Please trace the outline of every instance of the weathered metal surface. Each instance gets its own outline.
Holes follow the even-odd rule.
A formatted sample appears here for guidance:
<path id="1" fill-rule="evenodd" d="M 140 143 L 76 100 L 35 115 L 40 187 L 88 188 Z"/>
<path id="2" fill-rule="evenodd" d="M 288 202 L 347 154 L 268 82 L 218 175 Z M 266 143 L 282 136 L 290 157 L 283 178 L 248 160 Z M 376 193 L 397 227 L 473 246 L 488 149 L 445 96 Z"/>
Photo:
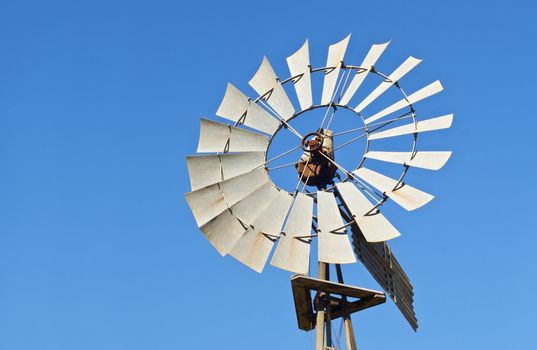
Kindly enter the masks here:
<path id="1" fill-rule="evenodd" d="M 269 256 L 273 246 L 280 234 L 280 230 L 293 197 L 286 192 L 280 191 L 268 207 L 254 222 L 234 247 L 230 253 L 233 257 L 254 270 L 258 272 L 262 271 Z"/>
<path id="2" fill-rule="evenodd" d="M 270 179 L 266 170 L 262 168 L 228 179 L 219 183 L 222 192 L 229 207 L 237 203 L 254 191 L 263 185 L 270 182 Z"/>
<path id="3" fill-rule="evenodd" d="M 381 111 L 368 118 L 364 121 L 367 125 L 383 117 L 399 110 L 403 108 L 416 103 L 424 99 L 442 91 L 443 88 L 439 80 L 432 83 L 417 91 L 395 103 L 387 107 Z"/>
<path id="4" fill-rule="evenodd" d="M 232 212 L 239 220 L 247 225 L 251 226 L 259 216 L 265 211 L 275 198 L 279 192 L 271 182 L 267 182 L 251 193 L 246 197 L 231 207 Z"/>
<path id="5" fill-rule="evenodd" d="M 350 242 L 345 229 L 341 228 L 343 223 L 336 200 L 332 192 L 318 191 L 317 196 L 318 235 L 318 260 L 322 262 L 339 264 L 352 263 L 356 261 Z"/>
<path id="6" fill-rule="evenodd" d="M 299 328 L 306 331 L 312 330 L 318 323 L 316 319 L 322 312 L 315 314 L 312 305 L 311 292 L 320 292 L 331 295 L 330 297 L 331 303 L 330 320 L 334 320 L 349 314 L 374 306 L 384 303 L 386 299 L 384 293 L 380 291 L 371 290 L 338 283 L 321 279 L 313 278 L 300 275 L 296 275 L 291 278 L 291 282 L 298 324 Z M 359 300 L 348 302 L 342 298 L 338 298 L 332 295 L 344 296 L 350 298 L 358 298 Z M 323 315 L 326 312 L 322 311 Z"/>
<path id="7" fill-rule="evenodd" d="M 369 151 L 364 156 L 364 157 L 383 161 L 411 166 L 431 170 L 438 170 L 444 166 L 450 157 L 452 152 L 448 151 L 419 151 L 415 153 L 411 152 L 395 152 L 373 151 Z"/>
<path id="8" fill-rule="evenodd" d="M 343 62 L 345 53 L 350 39 L 350 33 L 348 36 L 339 42 L 329 46 L 326 67 L 333 67 L 328 70 L 325 74 L 322 93 L 321 104 L 327 104 L 331 102 L 333 98 L 334 92 L 338 78 L 341 67 Z"/>
<path id="9" fill-rule="evenodd" d="M 312 106 L 312 96 L 311 77 L 310 68 L 309 49 L 308 40 L 306 40 L 302 47 L 290 56 L 287 59 L 288 66 L 292 77 L 299 76 L 293 80 L 294 87 L 302 110 L 304 110 Z"/>
<path id="10" fill-rule="evenodd" d="M 221 165 L 223 180 L 229 179 L 236 176 L 246 173 L 257 168 L 262 167 L 265 161 L 265 152 L 242 152 L 244 153 L 228 154 L 218 155 Z M 198 177 L 201 177 L 205 176 L 205 171 L 197 174 Z"/>
<path id="11" fill-rule="evenodd" d="M 241 175 L 232 178 L 185 194 L 187 201 L 189 204 L 199 228 L 217 216 L 225 210 L 232 206 L 266 183 L 270 181 L 265 169 L 260 169 Z"/>
<path id="12" fill-rule="evenodd" d="M 268 138 L 261 134 L 205 119 L 201 118 L 200 136 L 197 153 L 216 152 L 242 152 L 257 151 L 261 152 L 266 151 L 268 144 Z"/>
<path id="13" fill-rule="evenodd" d="M 382 44 L 373 44 L 360 66 L 363 70 L 357 70 L 351 82 L 345 92 L 338 104 L 347 105 L 367 76 L 390 42 Z"/>
<path id="14" fill-rule="evenodd" d="M 242 236 L 246 230 L 246 229 L 237 218 L 233 216 L 229 210 L 226 210 L 199 228 L 209 241 L 222 256 L 227 254 Z"/>
<path id="15" fill-rule="evenodd" d="M 373 204 L 357 189 L 355 185 L 349 182 L 337 183 L 337 189 L 345 208 L 349 211 L 360 228 L 364 236 L 368 242 L 381 242 L 401 236 L 399 232 L 380 212 L 378 208 L 373 210 Z"/>
<path id="16" fill-rule="evenodd" d="M 199 228 L 201 227 L 224 211 L 228 208 L 221 190 L 218 184 L 214 184 L 195 191 L 184 194 Z"/>
<path id="17" fill-rule="evenodd" d="M 336 166 L 326 158 L 334 159 L 333 142 L 332 131 L 324 129 L 322 132 L 313 132 L 305 135 L 302 141 L 303 154 L 297 163 L 296 168 L 299 178 L 303 183 L 320 188 L 325 188 L 328 184 L 332 183 L 337 170 Z"/>
<path id="18" fill-rule="evenodd" d="M 259 106 L 229 82 L 224 97 L 216 113 L 216 115 L 233 121 L 271 135 L 278 129 L 280 123 L 266 111 Z"/>
<path id="19" fill-rule="evenodd" d="M 353 173 L 376 188 L 382 191 L 391 199 L 402 207 L 409 211 L 414 210 L 424 205 L 433 199 L 434 196 L 406 184 L 398 184 L 398 180 L 386 176 L 364 167 L 362 167 L 354 171 Z"/>
<path id="20" fill-rule="evenodd" d="M 279 116 L 286 120 L 290 119 L 293 115 L 295 111 L 293 106 L 274 71 L 270 63 L 265 56 L 258 70 L 248 84 L 261 96 L 264 96 L 264 98 L 271 107 L 277 112 Z"/>
<path id="21" fill-rule="evenodd" d="M 413 307 L 413 289 L 409 279 L 402 269 L 386 242 L 376 243 L 368 243 L 365 239 L 357 225 L 352 226 L 353 236 L 353 244 L 356 255 L 376 280 L 392 299 L 412 328 L 417 331 L 418 326 L 416 316 Z"/>
<path id="22" fill-rule="evenodd" d="M 446 115 L 417 122 L 416 124 L 412 123 L 390 129 L 384 131 L 376 132 L 372 133 L 368 135 L 368 139 L 371 140 L 381 139 L 398 136 L 417 133 L 424 132 L 439 130 L 448 128 L 451 126 L 453 119 L 453 114 L 448 114 L 450 115 Z"/>
<path id="23" fill-rule="evenodd" d="M 375 88 L 367 97 L 362 100 L 354 110 L 357 112 L 360 112 L 381 95 L 400 79 L 418 65 L 422 60 L 417 59 L 413 57 L 410 57 L 398 67 L 393 73 L 389 75 L 387 80 L 384 81 Z"/>
<path id="24" fill-rule="evenodd" d="M 297 238 L 311 235 L 312 227 L 313 198 L 299 192 L 293 205 L 271 261 L 271 265 L 286 270 L 302 274 L 308 274 L 309 269 L 310 247 L 311 246 L 310 239 L 304 238 Z"/>
<path id="25" fill-rule="evenodd" d="M 186 158 L 190 182 L 192 191 L 211 185 L 223 180 L 222 177 L 222 171 L 219 156 L 217 155 L 206 155 L 204 156 L 189 156 Z"/>

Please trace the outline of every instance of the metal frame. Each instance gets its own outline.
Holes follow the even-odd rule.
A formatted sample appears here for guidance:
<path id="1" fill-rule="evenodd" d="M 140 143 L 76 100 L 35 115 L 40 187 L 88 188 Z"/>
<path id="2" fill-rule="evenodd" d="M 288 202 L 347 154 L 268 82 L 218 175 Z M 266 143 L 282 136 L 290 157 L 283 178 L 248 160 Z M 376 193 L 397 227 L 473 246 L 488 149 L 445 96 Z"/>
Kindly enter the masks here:
<path id="1" fill-rule="evenodd" d="M 307 112 L 321 108 L 333 109 L 334 116 L 338 108 L 341 108 L 349 110 L 359 117 L 363 124 L 364 135 L 367 137 L 364 152 L 360 161 L 354 169 L 345 171 L 345 178 L 340 178 L 340 182 L 352 181 L 363 191 L 372 198 L 371 192 L 375 193 L 380 199 L 375 199 L 376 203 L 372 211 L 381 206 L 389 198 L 385 193 L 380 196 L 374 191 L 365 191 L 363 182 L 355 178 L 351 173 L 356 170 L 362 167 L 366 160 L 365 154 L 369 151 L 372 140 L 369 140 L 369 134 L 373 131 L 378 130 L 396 121 L 411 117 L 415 125 L 417 125 L 416 113 L 412 104 L 408 103 L 409 111 L 396 118 L 383 122 L 378 122 L 371 125 L 365 124 L 363 115 L 347 105 L 344 105 L 332 102 L 328 104 L 318 104 L 294 113 L 292 117 L 285 121 L 274 111 L 263 102 L 263 99 L 270 91 L 254 99 L 254 103 L 259 103 L 268 110 L 268 112 L 281 122 L 280 126 L 269 139 L 265 160 L 265 166 L 270 175 L 270 171 L 283 168 L 284 166 L 277 166 L 271 169 L 266 167 L 268 152 L 274 139 L 282 129 L 287 129 L 293 133 L 289 128 L 289 122 Z M 397 88 L 403 97 L 408 102 L 408 96 L 404 90 L 397 81 L 390 80 L 388 76 L 378 71 L 373 66 L 369 72 L 381 77 L 384 81 L 393 83 L 393 86 Z M 347 80 L 351 71 L 363 72 L 368 70 L 367 68 L 343 64 L 341 67 L 342 72 L 338 78 L 340 84 L 344 76 L 347 75 Z M 394 189 L 395 190 L 401 186 L 410 167 L 409 165 L 403 164 L 403 170 Z M 310 65 L 310 73 L 323 72 L 328 72 L 336 68 L 336 66 L 312 68 Z M 412 159 L 417 151 L 417 143 L 418 133 L 414 133 L 412 144 Z M 288 78 L 279 82 L 283 85 L 300 78 L 303 74 L 299 74 Z M 337 87 L 334 91 L 334 96 L 339 90 L 339 83 Z M 371 131 L 370 129 L 372 125 L 380 125 Z M 283 190 L 275 182 L 274 184 L 278 189 Z M 325 189 L 330 192 L 334 187 Z M 345 87 L 345 83 L 341 90 L 342 93 Z M 315 193 L 311 193 L 310 196 L 315 196 Z M 284 165 L 290 167 L 290 163 Z M 236 123 L 235 126 L 240 125 L 240 123 Z M 353 138 L 349 143 L 355 141 Z"/>
<path id="2" fill-rule="evenodd" d="M 347 301 L 344 289 L 343 275 L 339 264 L 355 262 L 357 257 L 394 301 L 413 328 L 418 328 L 412 305 L 413 291 L 409 281 L 384 241 L 401 235 L 382 215 L 378 209 L 389 198 L 407 210 L 414 210 L 434 197 L 405 184 L 404 180 L 411 165 L 435 170 L 435 162 L 431 161 L 432 153 L 452 153 L 448 152 L 417 152 L 418 122 L 413 104 L 444 89 L 438 81 L 408 95 L 398 81 L 422 60 L 410 57 L 388 76 L 376 70 L 374 64 L 388 43 L 373 45 L 361 66 L 345 65 L 343 59 L 349 37 L 329 47 L 328 66 L 313 68 L 301 47 L 299 60 L 288 64 L 292 73 L 301 73 L 280 81 L 266 57 L 249 84 L 259 95 L 251 99 L 233 87 L 229 84 L 217 115 L 233 122 L 227 124 L 217 123 L 219 128 L 229 129 L 226 146 L 220 147 L 223 142 L 209 127 L 201 128 L 199 152 L 215 152 L 220 162 L 220 176 L 213 176 L 212 182 L 224 177 L 224 153 L 241 152 L 250 141 L 241 141 L 237 136 L 231 143 L 233 133 L 257 134 L 249 129 L 264 133 L 262 141 L 255 150 L 260 154 L 254 165 L 245 174 L 262 171 L 267 179 L 262 187 L 268 194 L 284 198 L 279 202 L 269 200 L 271 210 L 259 217 L 271 218 L 276 213 L 278 218 L 266 223 L 252 217 L 253 224 L 241 219 L 242 214 L 229 221 L 238 227 L 256 229 L 255 236 L 242 234 L 248 238 L 241 249 L 228 251 L 232 256 L 258 272 L 262 271 L 275 242 L 279 240 L 271 265 L 310 276 L 311 257 L 308 246 L 306 256 L 302 247 L 290 246 L 285 230 L 286 226 L 298 235 L 288 236 L 304 242 L 311 242 L 314 237 L 319 237 L 318 279 L 303 277 L 317 282 L 316 310 L 317 350 L 331 346 L 331 321 L 335 306 L 344 321 L 348 349 L 356 349 L 350 313 L 361 309 Z M 269 175 L 271 171 L 295 165 L 297 161 L 269 168 L 268 164 L 297 150 L 308 151 L 303 145 L 305 139 L 290 123 L 305 113 L 322 108 L 326 110 L 319 129 L 307 130 L 315 133 L 329 128 L 339 108 L 349 110 L 361 121 L 363 126 L 334 133 L 333 137 L 348 134 L 353 136 L 333 149 L 334 152 L 360 139 L 365 138 L 364 151 L 356 166 L 346 169 L 328 155 L 320 153 L 337 168 L 335 179 L 313 193 L 306 189 L 309 177 L 301 184 L 304 172 L 300 174 L 296 187 L 291 193 L 277 185 Z M 403 134 L 412 135 L 412 152 L 380 152 L 370 151 L 373 139 L 389 137 L 390 132 L 376 132 L 389 125 L 410 118 L 414 122 L 394 129 L 391 136 L 397 136 L 396 129 Z M 403 168 L 399 178 L 384 177 L 364 166 L 367 158 L 402 164 Z M 350 100 L 369 72 L 381 78 L 381 83 L 355 108 L 349 107 Z M 396 88 L 403 98 L 367 118 L 362 111 L 392 87 Z M 283 128 L 299 139 L 298 145 L 268 159 L 270 147 Z M 213 184 L 218 190 L 214 201 L 222 201 L 232 215 L 235 208 L 226 197 L 238 199 L 248 193 L 239 192 L 234 198 L 231 191 L 224 193 L 226 181 L 242 181 L 230 179 Z M 325 72 L 321 104 L 312 105 L 311 73 Z M 303 77 L 307 78 L 308 90 L 303 83 L 295 87 L 301 110 L 297 111 L 284 86 L 290 82 L 297 84 Z M 271 240 L 251 256 L 263 258 L 255 260 L 246 254 L 239 254 L 260 237 L 262 241 Z M 331 290 L 324 288 L 338 283 L 330 282 L 329 264 L 335 265 L 339 286 Z M 205 198 L 200 190 L 186 194 L 201 203 Z M 381 235 L 374 233 L 373 226 L 389 233 Z M 383 121 L 378 120 L 396 112 L 400 115 Z M 214 245 L 214 235 L 202 230 Z M 345 235 L 346 243 L 336 238 L 336 233 Z M 380 215 L 374 219 L 364 217 L 371 213 Z M 249 189 L 249 185 L 241 182 L 241 189 Z M 295 211 L 304 213 L 298 221 Z M 193 212 L 199 208 L 189 202 Z M 312 211 L 316 201 L 319 212 Z M 208 140 L 217 139 L 214 147 Z M 346 236 L 350 229 L 352 242 Z M 342 297 L 338 299 L 329 294 L 338 294 Z M 299 259 L 291 258 L 296 251 Z M 384 269 L 384 274 L 378 274 L 379 269 Z M 429 129 L 434 130 L 431 119 Z M 199 158 L 197 162 L 205 162 L 204 158 Z"/>

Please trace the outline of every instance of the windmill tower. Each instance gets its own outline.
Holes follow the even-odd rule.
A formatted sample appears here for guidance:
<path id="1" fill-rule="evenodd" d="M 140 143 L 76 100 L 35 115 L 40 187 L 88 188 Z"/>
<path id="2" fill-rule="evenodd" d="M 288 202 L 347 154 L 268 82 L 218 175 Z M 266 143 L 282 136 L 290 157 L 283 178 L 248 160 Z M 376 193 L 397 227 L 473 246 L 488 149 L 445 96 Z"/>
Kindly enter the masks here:
<path id="1" fill-rule="evenodd" d="M 375 65 L 389 43 L 372 45 L 360 65 L 348 65 L 344 60 L 350 36 L 330 46 L 325 66 L 314 68 L 310 63 L 308 41 L 287 59 L 290 75 L 287 79 L 279 79 L 266 56 L 249 83 L 256 93 L 256 98 L 249 98 L 230 83 L 216 115 L 233 123 L 224 123 L 202 118 L 197 152 L 203 154 L 187 157 L 191 188 L 186 197 L 199 228 L 221 255 L 229 255 L 256 271 L 261 272 L 272 254 L 270 265 L 296 273 L 291 279 L 299 329 L 307 331 L 316 329 L 316 350 L 334 348 L 330 330 L 332 321 L 341 318 L 344 322 L 346 349 L 357 349 L 350 314 L 385 302 L 386 293 L 344 284 L 341 265 L 360 261 L 394 302 L 414 330 L 418 327 L 413 305 L 413 288 L 408 278 L 386 242 L 401 235 L 379 209 L 389 199 L 410 212 L 433 200 L 433 196 L 406 183 L 405 178 L 412 167 L 438 171 L 447 161 L 452 152 L 418 150 L 418 136 L 426 132 L 450 128 L 453 115 L 419 118 L 414 104 L 441 91 L 444 87 L 437 81 L 408 94 L 399 82 L 422 61 L 410 56 L 390 74 L 383 74 Z M 352 155 L 355 163 L 350 167 L 340 163 L 340 152 L 357 142 L 363 142 L 364 150 L 361 156 Z M 273 180 L 272 172 L 286 167 L 296 186 L 286 190 Z M 283 132 L 294 138 L 292 146 L 279 154 L 269 154 Z M 302 133 L 293 126 L 293 122 L 315 112 L 322 116 L 319 123 L 312 118 L 307 124 L 309 129 Z M 315 104 L 313 97 L 314 74 L 321 75 L 323 81 L 321 101 Z M 352 102 L 368 76 L 374 79 L 373 88 L 357 102 Z M 383 163 L 397 167 L 399 176 L 387 176 L 373 169 Z M 390 92 L 400 96 L 393 102 L 380 107 L 373 102 Z M 353 114 L 337 129 L 335 123 L 339 111 Z M 382 140 L 405 139 L 390 151 L 378 147 L 389 145 Z M 317 278 L 309 276 L 312 256 L 317 259 Z M 335 266 L 336 278 L 330 279 L 330 265 Z M 297 94 L 294 104 L 289 96 L 291 89 Z M 293 161 L 282 165 L 274 165 L 286 158 Z M 406 144 L 407 150 L 400 151 L 401 144 Z M 315 242 L 317 247 L 316 255 L 311 247 Z"/>

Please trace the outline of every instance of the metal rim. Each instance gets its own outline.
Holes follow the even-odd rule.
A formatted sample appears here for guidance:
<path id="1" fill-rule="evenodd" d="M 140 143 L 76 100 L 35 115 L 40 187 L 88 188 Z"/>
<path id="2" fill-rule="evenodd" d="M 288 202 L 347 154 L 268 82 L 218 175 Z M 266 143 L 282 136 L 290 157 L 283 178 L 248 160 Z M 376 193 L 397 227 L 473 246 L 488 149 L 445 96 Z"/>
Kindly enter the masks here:
<path id="1" fill-rule="evenodd" d="M 288 119 L 284 122 L 288 123 L 305 113 L 321 108 L 328 108 L 332 107 L 334 110 L 334 115 L 337 108 L 341 108 L 352 111 L 355 115 L 359 117 L 363 125 L 363 130 L 366 136 L 365 148 L 361 158 L 356 167 L 345 174 L 340 180 L 340 182 L 352 181 L 365 193 L 372 197 L 371 193 L 367 191 L 352 177 L 348 175 L 363 166 L 366 160 L 365 154 L 369 151 L 372 141 L 369 137 L 372 131 L 378 130 L 380 128 L 370 129 L 370 125 L 366 124 L 364 117 L 360 112 L 356 112 L 353 108 L 347 105 L 332 102 L 328 104 L 323 104 L 313 105 L 308 108 L 299 111 L 295 113 Z M 396 87 L 408 104 L 409 111 L 388 123 L 384 123 L 382 127 L 401 119 L 411 117 L 414 125 L 417 125 L 417 118 L 415 110 L 412 104 L 408 102 L 408 96 L 404 90 L 397 81 L 393 82 L 388 76 L 378 71 L 373 66 L 369 72 L 380 77 L 385 81 L 394 83 L 389 88 Z M 343 79 L 347 73 L 347 79 L 351 71 L 362 72 L 368 70 L 367 68 L 342 64 L 341 69 L 342 72 L 337 80 Z M 287 128 L 282 122 L 277 130 L 271 136 L 267 145 L 267 150 L 265 153 L 265 163 L 267 160 L 268 152 L 272 143 L 281 130 Z M 409 170 L 409 166 L 404 163 L 402 172 L 394 189 L 398 188 L 403 182 Z M 375 201 L 377 202 L 371 210 L 375 210 L 390 198 L 384 193 Z M 413 156 L 416 154 L 418 133 L 414 133 L 412 142 L 411 151 Z M 310 73 L 325 72 L 336 67 L 324 67 L 312 68 L 310 65 Z M 297 79 L 300 75 L 292 76 L 279 82 L 284 85 Z M 263 98 L 266 93 L 257 97 L 253 102 L 262 104 Z M 285 190 L 272 181 L 273 185 L 280 190 Z M 307 193 L 315 198 L 316 191 Z M 325 189 L 325 191 L 333 191 L 334 186 Z M 271 170 L 265 166 L 269 175 Z M 345 85 L 341 88 L 340 92 L 344 91 Z M 338 92 L 336 87 L 334 95 Z"/>

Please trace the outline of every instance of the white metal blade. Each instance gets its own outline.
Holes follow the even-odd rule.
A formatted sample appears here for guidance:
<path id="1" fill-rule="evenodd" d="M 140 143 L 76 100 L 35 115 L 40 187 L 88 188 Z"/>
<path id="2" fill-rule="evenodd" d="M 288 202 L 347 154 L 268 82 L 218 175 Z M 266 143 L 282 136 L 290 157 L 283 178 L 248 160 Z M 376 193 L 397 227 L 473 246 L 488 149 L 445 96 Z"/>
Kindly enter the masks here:
<path id="1" fill-rule="evenodd" d="M 201 228 L 202 231 L 217 250 L 223 255 L 227 254 L 235 245 L 247 230 L 251 224 L 268 206 L 278 193 L 278 192 L 271 183 L 266 183 L 255 191 L 231 207 L 231 211 L 227 210 L 220 214 Z"/>
<path id="2" fill-rule="evenodd" d="M 204 156 L 187 156 L 187 164 L 192 191 L 214 184 L 222 180 L 222 172 L 220 160 L 218 155 L 208 155 Z"/>
<path id="3" fill-rule="evenodd" d="M 220 188 L 223 194 L 228 207 L 230 207 L 238 202 L 263 185 L 271 181 L 265 168 L 261 168 L 256 170 L 237 176 L 219 183 Z"/>
<path id="4" fill-rule="evenodd" d="M 321 104 L 327 104 L 331 102 L 333 98 L 334 92 L 341 67 L 349 40 L 351 35 L 349 34 L 346 38 L 335 44 L 329 46 L 329 48 L 327 60 L 326 67 L 334 67 L 334 69 L 328 71 L 325 75 L 324 79 L 322 95 Z"/>
<path id="5" fill-rule="evenodd" d="M 371 151 L 365 154 L 364 157 L 388 162 L 401 164 L 410 166 L 432 170 L 438 170 L 444 166 L 450 157 L 452 152 L 446 151 L 417 151 L 412 158 L 413 152 L 393 152 Z"/>
<path id="6" fill-rule="evenodd" d="M 452 123 L 453 118 L 453 114 L 448 114 L 450 115 L 446 115 L 417 122 L 416 124 L 412 123 L 383 131 L 373 133 L 368 136 L 369 140 L 381 139 L 386 138 L 410 134 L 445 129 L 450 127 Z"/>
<path id="7" fill-rule="evenodd" d="M 200 120 L 200 134 L 198 146 L 197 151 L 198 153 L 209 152 L 224 152 L 226 149 L 230 134 L 230 126 L 225 124 L 219 123 L 202 118 Z"/>
<path id="8" fill-rule="evenodd" d="M 309 268 L 310 240 L 303 238 L 297 238 L 311 235 L 312 225 L 313 198 L 303 194 L 299 193 L 296 198 L 294 204 L 279 240 L 278 244 L 271 261 L 271 265 L 286 270 L 302 274 L 308 274 Z"/>
<path id="9" fill-rule="evenodd" d="M 339 103 L 343 105 L 347 105 L 350 100 L 354 95 L 365 79 L 370 71 L 382 54 L 390 42 L 382 44 L 373 44 L 368 53 L 364 59 L 360 67 L 366 69 L 362 71 L 357 71 Z"/>
<path id="10" fill-rule="evenodd" d="M 224 196 L 220 189 L 218 183 L 210 186 L 194 191 L 185 194 L 186 199 L 190 207 L 198 226 L 201 227 L 217 216 L 228 208 L 225 201 Z"/>
<path id="11" fill-rule="evenodd" d="M 267 58 L 264 57 L 261 65 L 253 78 L 249 81 L 249 85 L 261 96 L 265 96 L 265 99 L 270 106 L 286 121 L 292 117 L 295 111 L 293 106 L 282 86 Z"/>
<path id="12" fill-rule="evenodd" d="M 268 139 L 266 136 L 253 132 L 238 128 L 231 127 L 231 131 L 228 152 L 245 152 L 252 151 L 263 152 L 267 150 L 268 144 Z"/>
<path id="13" fill-rule="evenodd" d="M 394 188 L 397 184 L 397 180 L 386 176 L 369 169 L 363 167 L 354 171 L 353 173 L 376 188 L 380 190 L 402 207 L 409 211 L 414 210 L 424 205 L 433 199 L 434 196 L 405 184 L 401 187 L 394 190 Z"/>
<path id="14" fill-rule="evenodd" d="M 225 95 L 215 115 L 234 121 L 236 123 L 240 121 L 243 124 L 252 128 L 271 135 L 278 129 L 280 123 L 267 112 L 252 101 L 238 89 L 230 83 L 228 83 Z"/>
<path id="15" fill-rule="evenodd" d="M 201 230 L 209 241 L 217 250 L 222 255 L 226 255 L 238 241 L 247 229 L 233 216 L 229 210 L 226 210 L 200 228 Z"/>
<path id="16" fill-rule="evenodd" d="M 256 151 L 261 152 L 266 151 L 268 144 L 268 138 L 261 134 L 201 118 L 200 137 L 197 152 L 201 153 L 208 152 L 243 152 Z"/>
<path id="17" fill-rule="evenodd" d="M 382 94 L 396 82 L 409 72 L 422 61 L 413 57 L 410 57 L 404 62 L 388 77 L 389 81 L 384 81 L 374 90 L 354 109 L 356 112 L 360 112 Z"/>
<path id="18" fill-rule="evenodd" d="M 187 200 L 199 227 L 201 227 L 227 209 L 266 183 L 270 181 L 265 169 L 260 169 L 244 174 L 185 194 Z"/>
<path id="19" fill-rule="evenodd" d="M 244 153 L 228 154 L 224 154 L 218 156 L 220 160 L 223 178 L 224 180 L 243 174 L 263 165 L 265 161 L 265 152 L 242 152 Z M 204 171 L 199 175 L 205 176 Z"/>
<path id="20" fill-rule="evenodd" d="M 287 61 L 291 76 L 296 76 L 301 75 L 300 77 L 293 81 L 296 93 L 302 110 L 304 110 L 312 106 L 312 98 L 311 77 L 310 70 L 309 49 L 308 40 L 306 40 L 302 47 L 293 54 L 287 58 Z"/>
<path id="21" fill-rule="evenodd" d="M 271 251 L 277 236 L 279 236 L 281 227 L 293 197 L 286 192 L 280 191 L 268 207 L 255 221 L 252 228 L 248 229 L 231 251 L 229 254 L 249 267 L 258 272 L 262 271 Z"/>
<path id="22" fill-rule="evenodd" d="M 366 125 L 373 122 L 383 117 L 401 109 L 408 106 L 420 101 L 437 93 L 442 92 L 443 88 L 439 80 L 432 83 L 408 96 L 407 99 L 402 99 L 381 111 L 370 117 L 365 120 Z"/>
<path id="23" fill-rule="evenodd" d="M 352 215 L 365 238 L 369 242 L 382 242 L 400 236 L 400 234 L 396 228 L 381 214 L 378 208 L 371 212 L 374 205 L 356 188 L 354 184 L 347 182 L 343 183 L 338 183 L 337 186 L 338 191 L 341 196 L 343 203 L 347 209 Z"/>
<path id="24" fill-rule="evenodd" d="M 318 237 L 318 260 L 327 263 L 335 263 L 339 264 L 356 262 L 351 244 L 344 228 L 334 231 L 343 225 L 343 223 L 339 209 L 333 193 L 321 191 L 317 191 Z"/>
<path id="25" fill-rule="evenodd" d="M 279 192 L 271 182 L 267 182 L 243 199 L 231 207 L 232 214 L 242 222 L 247 225 L 251 226 L 261 213 L 263 213 L 277 196 L 278 196 Z"/>
<path id="26" fill-rule="evenodd" d="M 244 153 L 213 155 L 187 156 L 187 164 L 191 185 L 191 190 L 193 191 L 248 172 L 264 164 L 265 158 L 265 153 L 261 152 L 244 152 Z"/>

